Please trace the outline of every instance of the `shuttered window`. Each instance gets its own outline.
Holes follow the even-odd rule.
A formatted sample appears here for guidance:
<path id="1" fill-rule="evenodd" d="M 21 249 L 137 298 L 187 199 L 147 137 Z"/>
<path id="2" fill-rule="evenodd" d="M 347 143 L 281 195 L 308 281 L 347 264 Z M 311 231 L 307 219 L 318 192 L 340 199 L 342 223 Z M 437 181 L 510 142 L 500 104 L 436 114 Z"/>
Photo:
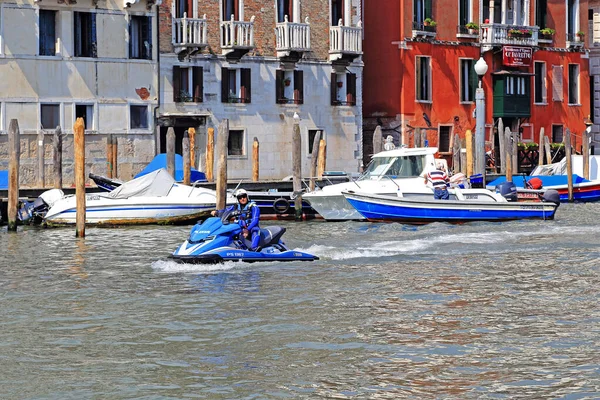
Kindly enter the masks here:
<path id="1" fill-rule="evenodd" d="M 251 69 L 247 68 L 235 69 L 231 69 L 223 67 L 221 77 L 221 98 L 222 102 L 231 103 L 251 103 Z M 239 80 L 240 88 L 238 93 L 237 89 L 238 77 L 238 71 L 239 73 Z"/>
<path id="2" fill-rule="evenodd" d="M 173 68 L 173 102 L 203 102 L 203 67 L 189 67 L 191 68 L 175 66 Z"/>
<path id="3" fill-rule="evenodd" d="M 294 103 L 297 104 L 303 104 L 304 102 L 303 89 L 304 84 L 303 81 L 303 71 L 298 70 L 294 70 Z"/>
<path id="4" fill-rule="evenodd" d="M 552 68 L 552 97 L 554 101 L 563 102 L 563 66 L 558 66 L 554 65 Z"/>
<path id="5" fill-rule="evenodd" d="M 547 99 L 546 86 L 546 66 L 544 62 L 539 62 L 535 61 L 534 64 L 534 102 L 539 104 L 546 103 Z"/>
<path id="6" fill-rule="evenodd" d="M 474 70 L 473 65 L 473 59 L 460 59 L 460 102 L 474 102 L 475 91 L 477 87 L 477 76 Z"/>
<path id="7" fill-rule="evenodd" d="M 346 94 L 346 99 L 347 105 L 351 105 L 352 106 L 356 105 L 356 74 L 352 73 L 347 73 L 346 76 L 347 85 Z"/>
<path id="8" fill-rule="evenodd" d="M 571 105 L 579 105 L 579 64 L 569 64 L 568 69 L 569 67 L 568 96 L 568 103 Z"/>
<path id="9" fill-rule="evenodd" d="M 431 101 L 431 78 L 430 61 L 430 57 L 417 56 L 415 65 L 416 71 L 416 101 Z"/>

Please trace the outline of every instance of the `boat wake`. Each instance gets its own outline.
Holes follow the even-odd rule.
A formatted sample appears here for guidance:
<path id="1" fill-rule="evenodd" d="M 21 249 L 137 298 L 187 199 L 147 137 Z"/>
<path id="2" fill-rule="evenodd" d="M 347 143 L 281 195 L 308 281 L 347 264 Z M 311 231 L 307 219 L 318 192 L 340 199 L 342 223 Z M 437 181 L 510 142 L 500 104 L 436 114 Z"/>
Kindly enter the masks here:
<path id="1" fill-rule="evenodd" d="M 152 263 L 151 266 L 155 271 L 169 273 L 203 273 L 220 272 L 244 268 L 251 264 L 246 263 L 229 261 L 217 264 L 192 264 L 180 263 L 170 260 L 157 260 Z"/>

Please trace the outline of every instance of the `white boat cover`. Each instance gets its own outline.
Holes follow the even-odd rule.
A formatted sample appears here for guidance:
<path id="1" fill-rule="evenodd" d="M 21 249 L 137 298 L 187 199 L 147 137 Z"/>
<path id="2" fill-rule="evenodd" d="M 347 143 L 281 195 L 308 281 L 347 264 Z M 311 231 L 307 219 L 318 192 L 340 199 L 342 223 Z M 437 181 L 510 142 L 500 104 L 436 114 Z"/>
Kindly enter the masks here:
<path id="1" fill-rule="evenodd" d="M 127 182 L 111 191 L 107 196 L 116 199 L 123 199 L 133 197 L 145 196 L 146 197 L 163 197 L 168 195 L 175 182 L 172 176 L 163 168 L 162 168 Z"/>

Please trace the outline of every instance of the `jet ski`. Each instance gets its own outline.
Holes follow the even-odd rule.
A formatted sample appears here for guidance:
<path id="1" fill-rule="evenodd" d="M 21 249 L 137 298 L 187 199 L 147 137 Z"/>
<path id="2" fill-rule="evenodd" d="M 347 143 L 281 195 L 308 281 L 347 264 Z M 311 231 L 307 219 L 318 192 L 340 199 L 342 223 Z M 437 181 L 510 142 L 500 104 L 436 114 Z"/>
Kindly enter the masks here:
<path id="1" fill-rule="evenodd" d="M 256 251 L 250 250 L 251 243 L 243 237 L 241 228 L 236 219 L 241 213 L 237 210 L 226 211 L 219 217 L 210 217 L 192 227 L 189 237 L 169 258 L 182 263 L 218 263 L 226 261 L 262 262 L 269 261 L 310 261 L 319 260 L 317 256 L 299 251 L 288 249 L 281 238 L 286 231 L 285 227 L 271 226 L 261 229 L 259 246 Z"/>

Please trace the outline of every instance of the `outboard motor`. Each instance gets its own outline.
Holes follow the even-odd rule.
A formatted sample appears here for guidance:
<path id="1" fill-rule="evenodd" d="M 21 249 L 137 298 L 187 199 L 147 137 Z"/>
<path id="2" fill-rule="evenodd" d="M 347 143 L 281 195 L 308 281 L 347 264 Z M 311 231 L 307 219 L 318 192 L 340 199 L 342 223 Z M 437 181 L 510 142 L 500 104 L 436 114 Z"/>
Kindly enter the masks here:
<path id="1" fill-rule="evenodd" d="M 544 193 L 542 197 L 544 201 L 554 203 L 558 205 L 560 204 L 560 196 L 557 190 L 551 189 L 547 189 Z"/>
<path id="2" fill-rule="evenodd" d="M 512 182 L 504 182 L 496 186 L 496 193 L 500 194 L 509 201 L 517 201 L 517 190 L 516 185 Z"/>

